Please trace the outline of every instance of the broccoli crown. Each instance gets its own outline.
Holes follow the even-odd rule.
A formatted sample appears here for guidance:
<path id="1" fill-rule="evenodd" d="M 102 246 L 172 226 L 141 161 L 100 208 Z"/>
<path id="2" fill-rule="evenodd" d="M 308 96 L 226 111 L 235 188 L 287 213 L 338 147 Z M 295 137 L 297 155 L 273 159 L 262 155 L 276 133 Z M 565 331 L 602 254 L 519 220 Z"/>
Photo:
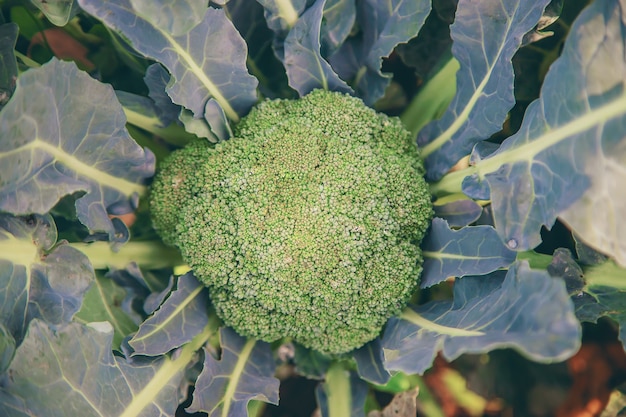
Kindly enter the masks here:
<path id="1" fill-rule="evenodd" d="M 432 207 L 427 186 L 423 178 L 423 165 L 411 136 L 396 118 L 390 118 L 367 107 L 359 99 L 338 93 L 317 90 L 300 99 L 264 101 L 236 126 L 234 138 L 213 146 L 206 142 L 197 142 L 173 153 L 163 165 L 153 185 L 151 201 L 154 225 L 166 241 L 178 246 L 199 280 L 209 287 L 213 304 L 222 320 L 241 334 L 267 341 L 288 337 L 305 346 L 326 353 L 343 353 L 359 347 L 376 337 L 389 317 L 400 312 L 416 285 L 421 271 L 422 257 L 419 244 L 432 218 Z"/>

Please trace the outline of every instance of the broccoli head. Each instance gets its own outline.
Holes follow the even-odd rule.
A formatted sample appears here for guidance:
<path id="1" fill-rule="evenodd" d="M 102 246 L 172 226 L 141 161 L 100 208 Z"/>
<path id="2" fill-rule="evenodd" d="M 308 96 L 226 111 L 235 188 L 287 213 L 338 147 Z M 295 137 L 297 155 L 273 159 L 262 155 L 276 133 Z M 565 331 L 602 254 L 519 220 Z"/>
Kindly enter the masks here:
<path id="1" fill-rule="evenodd" d="M 432 218 L 432 207 L 428 188 L 423 178 L 424 168 L 414 141 L 398 119 L 376 113 L 355 97 L 317 89 L 299 100 L 275 100 L 262 102 L 236 126 L 233 139 L 213 145 L 206 141 L 199 141 L 175 152 L 163 163 L 152 187 L 151 202 L 154 225 L 165 241 L 177 246 L 197 277 L 209 288 L 213 304 L 222 320 L 241 334 L 267 341 L 288 337 L 305 346 L 326 353 L 343 353 L 359 347 L 376 337 L 389 317 L 400 312 L 415 288 L 421 271 L 422 257 L 419 244 Z"/>

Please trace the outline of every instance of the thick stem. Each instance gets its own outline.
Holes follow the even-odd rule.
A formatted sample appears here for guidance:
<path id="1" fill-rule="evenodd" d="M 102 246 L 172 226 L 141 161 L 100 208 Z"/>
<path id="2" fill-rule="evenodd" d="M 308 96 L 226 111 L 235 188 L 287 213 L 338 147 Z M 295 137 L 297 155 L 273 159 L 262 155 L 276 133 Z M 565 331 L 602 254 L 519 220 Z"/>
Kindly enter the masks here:
<path id="1" fill-rule="evenodd" d="M 78 243 L 70 243 L 71 246 L 85 254 L 90 260 L 94 269 L 119 268 L 124 268 L 131 262 L 135 262 L 138 266 L 153 269 L 157 269 L 169 267 L 175 267 L 184 264 L 179 251 L 175 248 L 166 246 L 161 241 L 139 241 L 135 242 L 129 242 L 122 246 L 118 252 L 114 252 L 108 242 Z"/>
<path id="2" fill-rule="evenodd" d="M 349 372 L 346 370 L 341 362 L 335 361 L 329 368 L 326 374 L 324 391 L 325 390 L 327 396 L 329 417 L 343 417 L 351 415 L 352 402 Z"/>

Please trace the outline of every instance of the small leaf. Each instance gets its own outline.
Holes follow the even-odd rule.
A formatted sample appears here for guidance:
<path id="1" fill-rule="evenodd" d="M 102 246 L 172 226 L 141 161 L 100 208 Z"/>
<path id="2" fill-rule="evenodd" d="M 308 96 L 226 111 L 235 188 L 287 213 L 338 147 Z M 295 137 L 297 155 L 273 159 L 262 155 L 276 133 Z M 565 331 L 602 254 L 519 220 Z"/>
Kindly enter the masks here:
<path id="1" fill-rule="evenodd" d="M 514 105 L 513 85 L 514 75 L 511 60 L 521 44 L 523 36 L 537 24 L 549 0 L 530 1 L 518 0 L 485 0 L 478 2 L 471 0 L 459 0 L 454 23 L 450 28 L 453 41 L 452 53 L 461 65 L 456 75 L 457 82 L 456 95 L 445 114 L 422 129 L 418 136 L 427 169 L 427 177 L 433 180 L 439 179 L 462 157 L 469 154 L 475 143 L 487 139 L 494 133 L 500 130 L 508 112 Z"/>
<path id="2" fill-rule="evenodd" d="M 294 344 L 295 352 L 293 360 L 294 360 L 296 367 L 296 371 L 298 374 L 310 379 L 315 379 L 319 380 L 323 379 L 326 372 L 332 361 L 331 357 L 312 349 L 306 348 L 298 344 Z"/>
<path id="3" fill-rule="evenodd" d="M 15 88 L 18 74 L 17 62 L 15 55 L 15 48 L 19 30 L 18 25 L 14 23 L 0 24 L 0 110 L 7 103 Z"/>
<path id="4" fill-rule="evenodd" d="M 94 272 L 87 257 L 75 249 L 63 243 L 55 246 L 57 234 L 55 225 L 51 216 L 34 216 L 27 218 L 14 217 L 7 214 L 0 214 L 0 289 L 0 321 L 17 341 L 21 341 L 29 322 L 35 318 L 42 318 L 52 325 L 61 325 L 70 321 L 74 315 L 80 308 L 83 296 L 93 281 Z"/>
<path id="5" fill-rule="evenodd" d="M 34 5 L 41 10 L 49 21 L 57 26 L 65 26 L 69 21 L 73 17 L 81 10 L 75 0 L 31 0 Z"/>
<path id="6" fill-rule="evenodd" d="M 152 153 L 139 147 L 125 129 L 126 118 L 112 88 L 93 79 L 74 65 L 54 59 L 41 67 L 29 70 L 19 77 L 15 94 L 0 114 L 0 136 L 3 140 L 0 146 L 0 209 L 15 214 L 47 213 L 63 197 L 78 191 L 86 191 L 85 195 L 76 200 L 77 218 L 92 231 L 105 231 L 111 240 L 116 240 L 116 228 L 108 216 L 107 209 L 112 206 L 125 207 L 127 212 L 133 210 L 138 196 L 147 191 L 142 182 L 154 173 L 154 157 Z"/>
<path id="7" fill-rule="evenodd" d="M 454 301 L 435 301 L 405 311 L 400 318 L 391 318 L 386 327 L 382 342 L 385 353 L 385 367 L 390 370 L 421 374 L 429 368 L 439 351 L 448 362 L 465 353 L 483 353 L 499 348 L 514 348 L 532 360 L 540 362 L 552 362 L 566 360 L 580 348 L 581 328 L 563 282 L 549 276 L 547 272 L 531 270 L 526 262 L 514 264 L 503 279 L 500 271 L 489 276 L 465 277 L 454 282 Z"/>
<path id="8" fill-rule="evenodd" d="M 423 250 L 424 262 L 421 284 L 421 288 L 426 288 L 441 282 L 449 277 L 460 277 L 468 275 L 483 275 L 509 265 L 515 261 L 516 252 L 511 250 L 504 245 L 492 226 L 469 226 L 456 231 L 449 228 L 445 220 L 435 218 L 421 246 Z"/>
<path id="9" fill-rule="evenodd" d="M 362 31 L 359 35 L 348 39 L 329 60 L 342 79 L 350 81 L 358 96 L 362 98 L 366 104 L 372 105 L 382 97 L 390 81 L 391 75 L 381 73 L 382 58 L 389 56 L 397 45 L 408 41 L 417 35 L 431 10 L 431 0 L 366 0 L 357 3 L 357 23 Z"/>
<path id="10" fill-rule="evenodd" d="M 125 337 L 136 331 L 138 327 L 130 316 L 121 307 L 126 296 L 126 291 L 109 278 L 97 274 L 94 283 L 84 297 L 82 307 L 75 315 L 75 319 L 83 323 L 106 321 L 110 323 L 114 331 L 113 343 L 112 347 L 117 350 Z"/>
<path id="11" fill-rule="evenodd" d="M 173 102 L 179 104 L 192 111 L 195 117 L 203 118 L 206 102 L 213 97 L 220 105 L 229 119 L 236 122 L 242 115 L 246 114 L 257 100 L 256 90 L 257 80 L 247 72 L 246 63 L 247 48 L 244 41 L 222 9 L 208 8 L 201 23 L 183 36 L 172 36 L 167 30 L 152 23 L 133 13 L 129 0 L 79 0 L 81 7 L 89 13 L 102 20 L 107 25 L 123 34 L 137 51 L 160 62 L 167 68 L 173 79 L 167 91 Z"/>
<path id="12" fill-rule="evenodd" d="M 130 0 L 133 7 L 137 14 L 148 20 L 156 27 L 162 28 L 173 36 L 180 36 L 185 34 L 201 22 L 207 7 L 207 1 L 191 0 Z"/>
<path id="13" fill-rule="evenodd" d="M 163 354 L 188 342 L 204 328 L 209 322 L 208 310 L 209 300 L 208 290 L 196 280 L 191 272 L 179 277 L 177 287 L 154 314 L 141 324 L 138 331 L 128 343 L 134 350 L 134 355 L 140 355 L 155 356 Z"/>
<path id="14" fill-rule="evenodd" d="M 278 393 L 279 381 L 274 377 L 275 367 L 270 344 L 241 337 L 229 328 L 221 328 L 220 337 L 222 350 L 221 359 L 216 361 L 207 350 L 205 354 L 204 367 L 197 381 L 191 406 L 185 409 L 189 412 L 203 411 L 208 413 L 210 417 L 238 417 L 247 415 L 246 409 L 249 401 L 254 399 L 278 405 Z"/>
<path id="15" fill-rule="evenodd" d="M 352 0 L 327 0 L 324 7 L 323 16 L 323 20 L 324 24 L 321 33 L 321 46 L 322 56 L 328 57 L 332 55 L 344 42 L 352 30 L 356 19 L 356 3 Z"/>
<path id="16" fill-rule="evenodd" d="M 155 105 L 155 111 L 161 122 L 163 127 L 177 120 L 181 110 L 181 106 L 172 103 L 171 98 L 167 95 L 166 90 L 171 78 L 168 72 L 159 64 L 152 64 L 147 69 L 144 77 L 144 81 L 149 90 L 148 96 L 152 99 Z"/>
<path id="17" fill-rule="evenodd" d="M 467 199 L 463 199 L 440 205 L 434 204 L 435 216 L 445 219 L 450 227 L 464 227 L 476 221 L 482 213 L 482 208 L 479 204 L 472 200 Z"/>
<path id="18" fill-rule="evenodd" d="M 384 366 L 384 355 L 380 339 L 377 338 L 351 353 L 356 363 L 358 375 L 363 379 L 374 384 L 383 385 L 389 381 L 390 375 Z"/>
<path id="19" fill-rule="evenodd" d="M 286 37 L 284 45 L 284 63 L 289 81 L 289 85 L 298 92 L 302 97 L 314 89 L 322 88 L 327 90 L 351 93 L 352 89 L 343 81 L 335 73 L 328 62 L 322 58 L 320 51 L 320 30 L 325 0 L 316 0 L 314 4 L 302 14 Z"/>

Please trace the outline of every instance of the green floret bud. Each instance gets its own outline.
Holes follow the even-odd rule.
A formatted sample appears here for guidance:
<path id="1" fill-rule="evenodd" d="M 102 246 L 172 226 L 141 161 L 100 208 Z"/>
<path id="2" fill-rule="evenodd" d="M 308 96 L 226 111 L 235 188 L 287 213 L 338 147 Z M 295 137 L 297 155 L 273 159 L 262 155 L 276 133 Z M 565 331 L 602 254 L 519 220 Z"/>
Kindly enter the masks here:
<path id="1" fill-rule="evenodd" d="M 172 160 L 165 163 L 153 187 L 152 202 L 163 207 L 171 203 L 172 210 L 154 211 L 155 225 L 165 239 L 176 244 L 198 278 L 209 287 L 213 303 L 222 320 L 241 334 L 270 342 L 287 336 L 305 346 L 326 353 L 342 353 L 358 348 L 377 336 L 389 317 L 399 313 L 416 287 L 422 264 L 422 255 L 419 244 L 432 218 L 432 207 L 428 188 L 423 178 L 424 168 L 414 141 L 398 120 L 375 112 L 358 99 L 343 94 L 317 90 L 298 100 L 274 100 L 261 103 L 235 127 L 235 138 L 218 144 L 209 151 L 188 151 L 196 160 L 185 164 L 182 154 L 173 153 Z M 193 167 L 195 183 L 185 176 L 183 166 Z M 172 187 L 178 177 L 184 177 L 181 187 Z"/>

